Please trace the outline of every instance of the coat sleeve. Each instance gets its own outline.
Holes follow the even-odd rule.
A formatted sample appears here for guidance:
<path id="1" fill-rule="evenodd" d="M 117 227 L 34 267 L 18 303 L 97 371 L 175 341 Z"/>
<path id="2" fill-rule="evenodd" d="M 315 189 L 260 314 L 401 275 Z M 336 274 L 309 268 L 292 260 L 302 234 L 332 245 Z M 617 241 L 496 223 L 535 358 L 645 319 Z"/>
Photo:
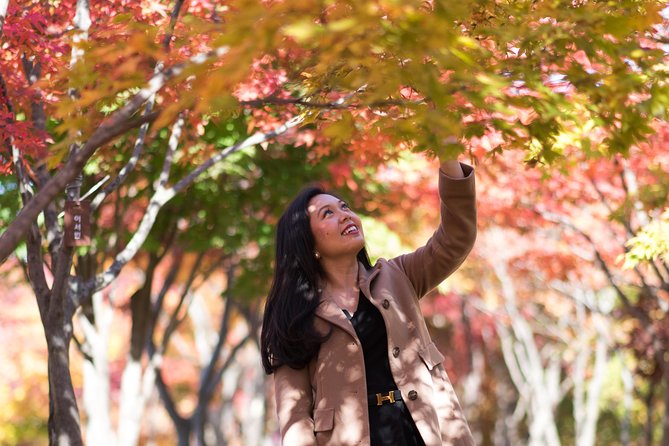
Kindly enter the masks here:
<path id="1" fill-rule="evenodd" d="M 441 221 L 440 226 L 424 246 L 411 253 L 400 256 L 389 261 L 399 267 L 406 275 L 412 284 L 419 298 L 423 296 L 456 270 L 463 262 L 473 247 L 476 236 L 476 211 L 474 170 L 471 166 L 460 164 L 466 177 L 461 179 L 455 179 L 447 177 L 440 169 L 439 174 L 439 188 Z"/>
<path id="2" fill-rule="evenodd" d="M 277 411 L 283 446 L 316 446 L 316 441 L 314 432 L 313 411 L 313 399 L 308 366 L 297 370 L 285 365 L 274 371 L 274 386 Z"/>

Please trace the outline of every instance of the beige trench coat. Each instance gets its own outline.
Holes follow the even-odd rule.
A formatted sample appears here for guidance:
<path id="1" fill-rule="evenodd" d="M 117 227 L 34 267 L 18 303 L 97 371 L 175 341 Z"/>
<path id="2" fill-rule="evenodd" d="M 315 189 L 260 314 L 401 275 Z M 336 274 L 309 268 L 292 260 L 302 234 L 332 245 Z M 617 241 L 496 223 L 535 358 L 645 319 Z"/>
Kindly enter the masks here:
<path id="1" fill-rule="evenodd" d="M 360 265 L 359 286 L 363 294 L 380 310 L 387 328 L 389 361 L 394 379 L 426 445 L 473 446 L 474 442 L 452 386 L 442 366 L 444 358 L 431 339 L 417 301 L 459 267 L 473 246 L 476 235 L 476 216 L 474 175 L 471 166 L 462 165 L 466 178 L 450 179 L 440 171 L 439 188 L 441 203 L 441 225 L 426 245 L 411 253 L 388 260 L 380 259 L 370 271 Z M 334 302 L 325 299 L 316 311 L 316 326 L 326 332 L 332 327 L 332 334 L 321 346 L 318 354 L 306 368 L 296 370 L 284 365 L 274 372 L 275 395 L 283 446 L 320 445 L 370 445 L 365 371 L 362 349 L 352 325 Z"/>

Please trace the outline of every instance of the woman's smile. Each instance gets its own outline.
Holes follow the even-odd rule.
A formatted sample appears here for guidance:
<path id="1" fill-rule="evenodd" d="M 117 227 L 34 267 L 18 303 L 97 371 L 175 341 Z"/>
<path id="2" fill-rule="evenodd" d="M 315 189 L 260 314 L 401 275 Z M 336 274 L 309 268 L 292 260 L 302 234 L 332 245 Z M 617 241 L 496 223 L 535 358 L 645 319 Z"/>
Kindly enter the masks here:
<path id="1" fill-rule="evenodd" d="M 315 196 L 310 200 L 308 208 L 311 229 L 314 239 L 316 251 L 324 258 L 330 258 L 339 257 L 343 255 L 355 257 L 364 246 L 364 236 L 360 219 L 349 207 L 346 202 L 334 196 L 327 194 L 320 194 Z"/>

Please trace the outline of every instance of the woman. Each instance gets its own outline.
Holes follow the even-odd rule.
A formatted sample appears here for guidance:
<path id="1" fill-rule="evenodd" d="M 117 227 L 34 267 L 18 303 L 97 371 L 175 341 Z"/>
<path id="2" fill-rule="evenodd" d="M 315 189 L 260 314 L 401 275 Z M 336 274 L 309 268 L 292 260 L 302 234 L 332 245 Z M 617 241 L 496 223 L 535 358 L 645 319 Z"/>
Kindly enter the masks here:
<path id="1" fill-rule="evenodd" d="M 459 267 L 473 246 L 476 233 L 475 191 L 473 169 L 454 160 L 446 160 L 440 165 L 439 190 L 441 205 L 441 224 L 426 245 L 411 253 L 371 265 L 364 244 L 364 234 L 359 217 L 340 199 L 317 188 L 306 189 L 289 206 L 278 223 L 275 273 L 265 310 L 261 339 L 264 369 L 269 374 L 274 373 L 275 395 L 283 446 L 318 445 L 467 445 L 475 444 L 442 364 L 444 358 L 432 342 L 417 301 Z"/>

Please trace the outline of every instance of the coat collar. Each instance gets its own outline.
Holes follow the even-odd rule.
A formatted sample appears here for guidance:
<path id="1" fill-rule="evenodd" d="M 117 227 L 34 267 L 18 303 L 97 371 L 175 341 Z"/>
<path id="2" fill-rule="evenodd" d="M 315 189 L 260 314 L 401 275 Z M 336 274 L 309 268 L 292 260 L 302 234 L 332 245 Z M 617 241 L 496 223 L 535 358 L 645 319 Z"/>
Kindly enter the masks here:
<path id="1" fill-rule="evenodd" d="M 343 329 L 354 337 L 357 336 L 353 327 L 340 308 L 327 296 L 322 296 L 320 305 L 315 309 L 315 315 Z M 367 270 L 362 263 L 358 262 L 358 285 L 360 289 L 367 298 L 371 300 L 371 283 L 378 273 L 381 265 L 378 262 L 372 269 Z"/>
<path id="2" fill-rule="evenodd" d="M 377 276 L 381 267 L 381 263 L 377 262 L 370 270 L 367 270 L 362 263 L 358 262 L 359 267 L 358 270 L 358 286 L 367 297 L 371 300 L 371 283 L 373 279 Z"/>

